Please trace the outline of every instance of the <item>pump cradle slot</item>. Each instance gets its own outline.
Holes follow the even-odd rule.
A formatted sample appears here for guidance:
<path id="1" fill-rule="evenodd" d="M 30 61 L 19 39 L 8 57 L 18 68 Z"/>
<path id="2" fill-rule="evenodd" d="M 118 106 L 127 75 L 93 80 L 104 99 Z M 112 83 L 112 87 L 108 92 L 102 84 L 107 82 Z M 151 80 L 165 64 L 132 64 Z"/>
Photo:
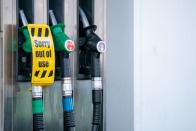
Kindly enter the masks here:
<path id="1" fill-rule="evenodd" d="M 51 32 L 49 26 L 44 24 L 28 24 L 27 26 L 29 34 L 31 39 L 32 51 L 32 68 L 31 81 L 32 85 L 47 86 L 53 83 L 54 82 L 55 66 L 55 54 L 53 40 Z"/>

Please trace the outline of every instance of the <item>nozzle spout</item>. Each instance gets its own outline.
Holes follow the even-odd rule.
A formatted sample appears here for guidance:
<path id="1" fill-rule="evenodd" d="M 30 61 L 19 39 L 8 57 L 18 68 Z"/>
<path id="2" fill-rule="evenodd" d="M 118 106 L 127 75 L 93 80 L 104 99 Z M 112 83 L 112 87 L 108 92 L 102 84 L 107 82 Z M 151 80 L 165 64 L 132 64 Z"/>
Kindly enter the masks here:
<path id="1" fill-rule="evenodd" d="M 25 15 L 23 10 L 20 10 L 19 12 L 22 22 L 23 26 L 26 26 L 28 23 Z"/>
<path id="2" fill-rule="evenodd" d="M 49 14 L 52 25 L 56 25 L 57 23 L 57 21 L 54 14 L 53 10 L 49 10 Z"/>
<path id="3" fill-rule="evenodd" d="M 89 27 L 90 25 L 85 13 L 82 9 L 82 8 L 79 7 L 79 15 L 80 13 L 81 20 L 83 24 L 83 28 Z"/>

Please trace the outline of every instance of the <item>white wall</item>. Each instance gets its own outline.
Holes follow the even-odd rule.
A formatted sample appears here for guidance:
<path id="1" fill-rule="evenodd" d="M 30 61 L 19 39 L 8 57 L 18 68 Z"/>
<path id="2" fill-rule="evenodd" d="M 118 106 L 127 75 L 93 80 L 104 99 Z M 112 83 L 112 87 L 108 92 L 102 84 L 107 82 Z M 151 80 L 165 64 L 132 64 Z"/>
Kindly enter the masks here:
<path id="1" fill-rule="evenodd" d="M 196 0 L 135 0 L 134 11 L 134 64 L 134 88 L 135 92 L 134 97 L 135 101 L 135 115 L 134 113 L 135 121 L 135 131 L 196 131 Z"/>

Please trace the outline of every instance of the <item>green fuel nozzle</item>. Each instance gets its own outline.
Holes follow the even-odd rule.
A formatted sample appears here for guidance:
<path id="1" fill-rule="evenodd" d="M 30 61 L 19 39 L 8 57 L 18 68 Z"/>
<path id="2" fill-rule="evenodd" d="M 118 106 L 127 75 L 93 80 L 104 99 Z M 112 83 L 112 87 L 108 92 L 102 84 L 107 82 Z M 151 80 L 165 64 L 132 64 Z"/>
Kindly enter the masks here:
<path id="1" fill-rule="evenodd" d="M 28 31 L 27 26 L 28 23 L 25 15 L 23 10 L 20 10 L 19 12 L 23 26 L 20 30 L 22 33 L 25 39 L 25 42 L 23 44 L 23 50 L 28 53 L 31 53 L 32 51 L 31 41 L 30 36 Z"/>
<path id="2" fill-rule="evenodd" d="M 52 24 L 51 29 L 53 36 L 53 38 L 55 46 L 55 50 L 58 51 L 65 51 L 67 53 L 73 52 L 75 48 L 75 44 L 74 43 L 64 32 L 64 30 L 63 32 L 65 26 L 62 23 L 58 24 L 57 23 L 56 19 L 52 10 L 50 10 L 49 13 L 50 19 Z"/>

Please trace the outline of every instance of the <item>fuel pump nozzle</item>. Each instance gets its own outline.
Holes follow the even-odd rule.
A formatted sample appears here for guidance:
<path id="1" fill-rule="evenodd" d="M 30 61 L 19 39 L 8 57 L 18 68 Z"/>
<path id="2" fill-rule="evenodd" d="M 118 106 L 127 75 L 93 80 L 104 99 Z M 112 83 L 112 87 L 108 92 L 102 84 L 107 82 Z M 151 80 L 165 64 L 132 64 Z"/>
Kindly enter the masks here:
<path id="1" fill-rule="evenodd" d="M 89 51 L 99 53 L 97 54 L 104 53 L 106 50 L 106 43 L 102 40 L 101 39 L 94 31 L 96 30 L 97 26 L 95 25 L 90 25 L 85 13 L 82 9 L 83 8 L 79 8 L 79 10 L 81 21 L 83 25 L 83 29 L 85 33 L 86 41 L 85 45 L 84 45 L 86 49 L 87 50 Z"/>
<path id="2" fill-rule="evenodd" d="M 43 91 L 42 86 L 32 86 L 32 104 L 33 120 L 33 131 L 43 131 L 44 129 L 43 112 Z M 25 15 L 23 10 L 20 10 L 19 12 L 23 26 L 21 30 L 25 39 L 25 42 L 23 44 L 23 50 L 27 53 L 28 53 L 32 52 L 31 41 L 29 33 L 27 27 L 28 23 Z"/>
<path id="3" fill-rule="evenodd" d="M 53 36 L 55 46 L 55 50 L 60 53 L 61 59 L 62 84 L 61 83 L 62 89 L 62 99 L 64 115 L 64 131 L 75 131 L 74 108 L 73 103 L 73 95 L 72 80 L 70 70 L 70 65 L 69 54 L 74 51 L 75 47 L 75 45 L 73 41 L 64 33 L 64 24 L 57 24 L 57 21 L 54 14 L 52 10 L 50 10 L 49 13 L 50 19 L 52 24 L 51 29 Z"/>
<path id="4" fill-rule="evenodd" d="M 100 126 L 102 121 L 102 117 L 103 91 L 102 83 L 101 68 L 100 58 L 100 54 L 105 52 L 106 50 L 106 45 L 104 41 L 102 41 L 100 37 L 94 32 L 96 29 L 96 25 L 90 25 L 88 20 L 84 12 L 80 7 L 79 10 L 81 21 L 83 25 L 83 29 L 85 34 L 86 40 L 84 46 L 83 44 L 83 48 L 85 51 L 89 51 L 91 54 L 91 71 L 92 91 L 93 110 L 93 116 L 92 127 L 92 131 L 100 131 L 101 127 Z"/>
<path id="5" fill-rule="evenodd" d="M 58 51 L 66 52 L 68 54 L 74 51 L 75 47 L 75 45 L 73 41 L 65 34 L 63 30 L 64 30 L 65 25 L 61 23 L 57 23 L 55 16 L 52 10 L 49 10 L 49 14 L 50 18 L 52 24 L 51 29 L 52 32 L 55 45 L 55 50 Z"/>

